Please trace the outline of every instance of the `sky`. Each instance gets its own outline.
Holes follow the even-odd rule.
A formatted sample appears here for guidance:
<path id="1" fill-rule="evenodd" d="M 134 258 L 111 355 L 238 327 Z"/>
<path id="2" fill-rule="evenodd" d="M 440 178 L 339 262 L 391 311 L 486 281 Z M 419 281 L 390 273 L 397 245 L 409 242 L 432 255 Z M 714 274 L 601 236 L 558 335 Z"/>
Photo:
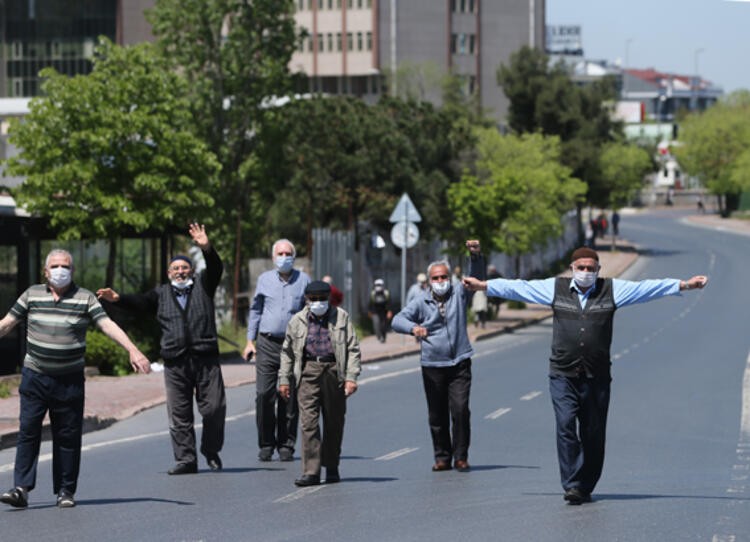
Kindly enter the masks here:
<path id="1" fill-rule="evenodd" d="M 638 69 L 652 68 L 664 72 L 691 75 L 697 70 L 699 75 L 728 93 L 741 89 L 750 90 L 750 1 L 705 0 L 546 0 L 546 25 L 580 25 L 584 54 L 587 59 L 627 62 L 627 67 Z"/>

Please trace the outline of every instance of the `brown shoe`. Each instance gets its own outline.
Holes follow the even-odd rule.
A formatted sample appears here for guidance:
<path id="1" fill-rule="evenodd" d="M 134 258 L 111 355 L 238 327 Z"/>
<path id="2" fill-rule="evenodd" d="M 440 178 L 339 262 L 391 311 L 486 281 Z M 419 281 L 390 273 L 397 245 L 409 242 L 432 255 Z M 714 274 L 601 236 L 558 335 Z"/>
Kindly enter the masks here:
<path id="1" fill-rule="evenodd" d="M 447 471 L 452 469 L 450 468 L 452 468 L 450 463 L 445 461 L 436 461 L 434 465 L 432 467 L 432 471 L 436 472 L 441 471 Z"/>
<path id="2" fill-rule="evenodd" d="M 454 462 L 454 467 L 457 471 L 462 472 L 467 472 L 470 470 L 470 466 L 466 460 L 456 459 Z"/>

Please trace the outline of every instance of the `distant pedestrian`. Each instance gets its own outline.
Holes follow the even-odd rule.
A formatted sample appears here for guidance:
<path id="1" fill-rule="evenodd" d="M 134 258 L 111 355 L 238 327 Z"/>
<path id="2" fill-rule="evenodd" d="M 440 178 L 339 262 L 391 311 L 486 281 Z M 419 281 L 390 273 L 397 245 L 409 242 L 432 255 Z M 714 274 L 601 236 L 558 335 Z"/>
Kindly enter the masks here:
<path id="1" fill-rule="evenodd" d="M 696 201 L 697 205 L 697 209 L 700 214 L 704 214 L 705 213 L 705 209 L 702 196 L 698 194 Z"/>
<path id="2" fill-rule="evenodd" d="M 463 281 L 470 290 L 486 290 L 491 295 L 499 295 L 508 299 L 552 306 L 553 316 L 549 384 L 556 421 L 558 460 L 565 502 L 575 505 L 588 502 L 602 472 L 604 458 L 606 425 L 610 396 L 610 351 L 615 310 L 626 306 L 678 294 L 682 291 L 703 288 L 709 279 L 701 274 L 687 280 L 671 279 L 632 281 L 599 278 L 599 255 L 591 248 L 583 247 L 573 251 L 570 265 L 573 277 L 554 277 L 542 280 L 513 280 L 499 279 L 484 281 L 468 278 Z"/>
<path id="3" fill-rule="evenodd" d="M 169 475 L 193 474 L 198 472 L 196 442 L 194 423 L 194 399 L 201 417 L 203 426 L 200 449 L 210 470 L 218 471 L 224 468 L 219 453 L 223 447 L 226 410 L 226 396 L 219 358 L 219 350 L 214 307 L 214 296 L 223 272 L 223 263 L 206 235 L 205 226 L 194 223 L 189 226 L 189 233 L 193 241 L 201 250 L 206 262 L 206 270 L 196 275 L 192 259 L 184 255 L 176 255 L 170 261 L 167 273 L 170 283 L 160 285 L 145 293 L 137 294 L 119 294 L 110 288 L 97 290 L 97 296 L 109 302 L 116 303 L 127 310 L 155 315 L 161 329 L 160 353 L 164 362 L 164 373 L 170 433 L 175 465 L 167 471 Z"/>
<path id="4" fill-rule="evenodd" d="M 305 292 L 308 305 L 290 319 L 281 353 L 281 364 L 279 372 L 279 394 L 287 400 L 291 399 L 291 381 L 297 382 L 297 398 L 300 412 L 302 476 L 294 481 L 297 486 L 310 486 L 320 484 L 322 466 L 326 469 L 326 483 L 336 483 L 340 481 L 339 466 L 347 400 L 357 389 L 357 379 L 360 373 L 360 355 L 359 342 L 347 311 L 329 305 L 330 285 L 321 281 L 314 281 L 307 286 Z M 323 429 L 321 436 L 320 419 L 322 415 Z"/>
<path id="5" fill-rule="evenodd" d="M 304 292 L 311 279 L 307 274 L 293 268 L 297 250 L 288 239 L 279 239 L 273 244 L 271 252 L 275 269 L 264 272 L 259 276 L 249 312 L 247 341 L 242 357 L 248 360 L 257 353 L 256 370 L 256 419 L 259 451 L 258 459 L 263 462 L 272 461 L 274 450 L 278 450 L 279 461 L 292 461 L 297 436 L 298 414 L 295 383 L 291 381 L 289 398 L 280 396 L 277 391 L 278 372 L 280 367 L 281 349 L 289 320 L 305 306 Z"/>
<path id="6" fill-rule="evenodd" d="M 391 300 L 389 291 L 386 287 L 383 279 L 376 279 L 373 284 L 373 287 L 370 293 L 370 297 L 368 314 L 372 321 L 374 332 L 379 342 L 384 343 L 386 340 L 388 321 L 392 318 L 392 312 L 390 308 L 390 304 Z"/>
<path id="7" fill-rule="evenodd" d="M 617 211 L 613 211 L 611 219 L 612 226 L 613 230 L 613 235 L 618 237 L 619 233 L 619 228 L 620 216 L 618 212 Z"/>
<path id="8" fill-rule="evenodd" d="M 471 297 L 471 306 L 474 317 L 474 321 L 475 327 L 481 326 L 483 330 L 486 325 L 488 309 L 488 299 L 484 291 L 475 291 Z"/>
<path id="9" fill-rule="evenodd" d="M 330 285 L 331 291 L 330 298 L 330 302 L 331 306 L 335 307 L 339 307 L 343 303 L 344 295 L 342 291 L 333 284 L 333 278 L 329 275 L 324 275 L 321 280 L 326 283 Z"/>
<path id="10" fill-rule="evenodd" d="M 429 291 L 429 287 L 427 283 L 427 276 L 423 273 L 419 273 L 416 277 L 415 283 L 411 285 L 407 293 L 406 298 L 406 303 L 407 305 L 415 298 Z"/>
<path id="11" fill-rule="evenodd" d="M 492 307 L 493 311 L 493 315 L 491 317 L 495 317 L 499 314 L 500 306 L 503 302 L 502 298 L 496 297 L 488 296 L 488 301 Z M 487 279 L 489 280 L 497 278 L 502 278 L 502 274 L 498 271 L 495 265 L 491 264 L 487 266 Z"/>
<path id="12" fill-rule="evenodd" d="M 421 347 L 420 359 L 424 389 L 428 406 L 429 425 L 433 444 L 434 462 L 432 470 L 438 472 L 454 468 L 462 472 L 469 470 L 468 455 L 471 434 L 469 400 L 472 375 L 471 358 L 474 354 L 467 332 L 466 311 L 469 295 L 460 282 L 455 282 L 451 279 L 449 262 L 444 260 L 431 263 L 426 270 L 432 295 L 418 296 L 393 318 L 393 330 L 399 333 L 410 334 L 420 339 Z M 479 252 L 479 242 L 466 242 L 471 256 L 469 273 L 483 279 L 485 266 L 484 259 Z"/>
<path id="13" fill-rule="evenodd" d="M 595 236 L 594 231 L 590 222 L 586 225 L 584 234 L 585 238 L 584 244 L 586 247 L 593 248 L 594 246 L 594 240 Z"/>
<path id="14" fill-rule="evenodd" d="M 76 285 L 73 281 L 74 268 L 72 255 L 65 250 L 55 249 L 48 254 L 45 261 L 44 273 L 47 283 L 32 286 L 22 293 L 5 317 L 0 322 L 0 337 L 4 336 L 22 321 L 26 321 L 26 350 L 19 389 L 20 403 L 19 427 L 14 467 L 14 487 L 0 495 L 0 501 L 16 508 L 26 508 L 28 504 L 28 493 L 35 488 L 39 453 L 42 437 L 43 420 L 49 412 L 52 435 L 52 460 L 53 490 L 57 497 L 56 506 L 63 508 L 74 507 L 80 466 L 84 405 L 84 372 L 87 329 L 91 323 L 128 351 L 131 365 L 136 372 L 150 373 L 150 363 L 117 324 L 110 319 L 93 293 Z"/>

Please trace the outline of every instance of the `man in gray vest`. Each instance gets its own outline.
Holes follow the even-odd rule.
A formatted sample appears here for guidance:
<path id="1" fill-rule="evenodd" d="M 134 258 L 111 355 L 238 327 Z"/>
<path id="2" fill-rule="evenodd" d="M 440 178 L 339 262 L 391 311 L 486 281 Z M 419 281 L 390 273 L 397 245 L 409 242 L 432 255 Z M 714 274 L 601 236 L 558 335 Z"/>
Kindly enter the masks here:
<path id="1" fill-rule="evenodd" d="M 165 382 L 171 441 L 176 463 L 167 473 L 171 475 L 192 474 L 198 472 L 193 409 L 194 394 L 203 422 L 203 427 L 200 452 L 205 456 L 209 470 L 216 471 L 223 469 L 219 453 L 223 447 L 226 407 L 225 390 L 218 356 L 219 352 L 213 298 L 223 271 L 223 264 L 218 254 L 210 244 L 203 225 L 192 223 L 188 230 L 196 245 L 202 250 L 206 263 L 206 270 L 195 277 L 192 260 L 186 256 L 178 255 L 171 259 L 167 274 L 171 284 L 163 284 L 144 294 L 120 294 L 109 288 L 97 290 L 97 297 L 115 303 L 126 309 L 155 314 L 162 330 L 160 353 L 165 365 Z"/>
<path id="2" fill-rule="evenodd" d="M 556 419 L 558 459 L 565 502 L 575 505 L 591 501 L 591 494 L 602 472 L 605 448 L 606 423 L 610 396 L 610 353 L 614 312 L 624 306 L 651 300 L 706 286 L 707 276 L 699 275 L 686 280 L 672 279 L 633 281 L 598 277 L 600 268 L 598 254 L 591 248 L 583 247 L 575 250 L 571 258 L 572 277 L 554 277 L 542 280 L 509 280 L 501 278 L 487 281 L 465 278 L 464 285 L 470 290 L 487 290 L 488 295 L 526 302 L 552 306 L 553 312 L 553 335 L 550 362 L 550 391 Z M 472 252 L 480 252 L 479 241 L 474 240 L 466 242 Z"/>

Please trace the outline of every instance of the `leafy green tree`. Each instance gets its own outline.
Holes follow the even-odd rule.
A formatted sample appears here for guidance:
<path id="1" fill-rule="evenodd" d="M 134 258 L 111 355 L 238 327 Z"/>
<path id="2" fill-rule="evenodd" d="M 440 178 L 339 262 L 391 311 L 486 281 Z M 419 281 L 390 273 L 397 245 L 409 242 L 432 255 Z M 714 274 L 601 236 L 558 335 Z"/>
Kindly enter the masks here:
<path id="1" fill-rule="evenodd" d="M 689 115 L 682 124 L 680 140 L 682 144 L 674 151 L 686 172 L 699 178 L 710 192 L 717 195 L 721 214 L 726 216 L 737 207 L 741 192 L 750 189 L 750 185 L 746 167 L 748 163 L 747 150 L 750 146 L 750 94 L 745 91 L 732 94 L 724 101 L 703 112 Z"/>
<path id="2" fill-rule="evenodd" d="M 606 188 L 608 207 L 618 209 L 627 204 L 635 193 L 642 187 L 645 174 L 652 169 L 652 162 L 648 152 L 638 146 L 622 143 L 610 143 L 605 145 L 600 157 L 600 163 L 602 186 Z"/>
<path id="3" fill-rule="evenodd" d="M 562 216 L 573 208 L 585 193 L 585 185 L 579 180 L 572 177 L 569 168 L 560 164 L 560 144 L 558 138 L 533 134 L 501 136 L 495 129 L 478 129 L 478 155 L 475 174 L 465 174 L 460 183 L 452 184 L 448 190 L 448 201 L 458 228 L 480 239 L 488 249 L 500 251 L 516 257 L 516 273 L 520 273 L 519 256 L 541 246 L 562 233 Z"/>
<path id="4" fill-rule="evenodd" d="M 112 284 L 117 244 L 114 240 L 130 231 L 161 230 L 177 224 L 186 224 L 199 210 L 213 205 L 211 193 L 219 166 L 214 156 L 190 130 L 191 118 L 186 100 L 184 81 L 167 68 L 149 43 L 123 49 L 102 38 L 95 52 L 92 72 L 86 76 L 67 77 L 51 69 L 43 70 L 43 96 L 32 99 L 29 116 L 11 125 L 10 140 L 21 149 L 21 154 L 8 160 L 8 169 L 11 174 L 27 177 L 25 182 L 13 192 L 19 203 L 35 214 L 49 217 L 51 225 L 58 230 L 60 239 L 101 238 L 110 240 L 106 282 Z"/>
<path id="5" fill-rule="evenodd" d="M 588 184 L 587 200 L 593 205 L 606 206 L 607 190 L 600 185 L 599 155 L 603 145 L 619 139 L 622 131 L 621 124 L 612 120 L 608 105 L 616 96 L 616 87 L 614 79 L 610 78 L 584 86 L 578 86 L 571 79 L 567 68 L 561 63 L 550 65 L 548 56 L 539 50 L 525 46 L 512 55 L 508 65 L 501 65 L 497 73 L 497 79 L 510 102 L 508 117 L 509 126 L 516 134 L 540 132 L 545 135 L 559 136 L 562 146 L 561 161 L 572 170 L 572 175 Z"/>
<path id="6" fill-rule="evenodd" d="M 194 119 L 196 132 L 217 156 L 222 166 L 219 189 L 216 193 L 217 205 L 208 213 L 217 232 L 211 236 L 219 248 L 234 255 L 234 293 L 239 291 L 240 264 L 249 250 L 262 247 L 253 244 L 253 239 L 262 240 L 260 228 L 265 222 L 265 211 L 270 203 L 256 191 L 273 192 L 271 185 L 278 187 L 279 179 L 273 176 L 276 167 L 259 159 L 257 153 L 265 138 L 269 122 L 276 118 L 273 105 L 276 97 L 285 96 L 291 87 L 292 80 L 287 67 L 299 38 L 295 29 L 294 2 L 289 0 L 158 0 L 148 15 L 159 47 L 175 68 L 189 81 L 190 111 Z M 279 131 L 270 130 L 274 138 Z"/>

